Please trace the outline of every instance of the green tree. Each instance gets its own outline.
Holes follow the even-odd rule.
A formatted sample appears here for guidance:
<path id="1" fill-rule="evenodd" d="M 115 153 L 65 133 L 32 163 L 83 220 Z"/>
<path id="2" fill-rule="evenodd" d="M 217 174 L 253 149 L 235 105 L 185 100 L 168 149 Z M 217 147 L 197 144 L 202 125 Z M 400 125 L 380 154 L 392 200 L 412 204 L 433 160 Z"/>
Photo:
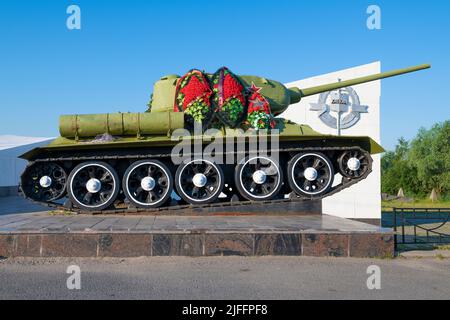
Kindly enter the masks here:
<path id="1" fill-rule="evenodd" d="M 411 167 L 408 161 L 409 148 L 409 144 L 407 140 L 403 138 L 399 138 L 395 151 L 389 151 L 384 154 L 381 160 L 382 178 L 382 192 L 392 194 L 396 194 L 401 187 L 404 190 L 406 195 L 414 195 L 418 194 L 419 190 L 417 182 L 417 173 L 414 167 Z"/>
<path id="2" fill-rule="evenodd" d="M 403 138 L 400 138 L 394 151 L 389 151 L 384 154 L 381 160 L 382 180 L 382 191 L 391 194 L 396 194 L 399 188 L 403 188 L 407 195 L 423 197 L 429 195 L 433 187 L 441 196 L 448 197 L 450 192 L 450 121 L 448 120 L 442 123 L 438 123 L 428 130 L 421 128 L 416 136 L 410 143 Z"/>
<path id="3" fill-rule="evenodd" d="M 442 123 L 435 124 L 432 128 L 428 130 L 421 128 L 416 137 L 412 140 L 408 156 L 409 165 L 416 170 L 418 179 L 422 192 L 429 194 L 433 188 L 441 195 L 447 196 L 450 191 L 450 119 Z"/>

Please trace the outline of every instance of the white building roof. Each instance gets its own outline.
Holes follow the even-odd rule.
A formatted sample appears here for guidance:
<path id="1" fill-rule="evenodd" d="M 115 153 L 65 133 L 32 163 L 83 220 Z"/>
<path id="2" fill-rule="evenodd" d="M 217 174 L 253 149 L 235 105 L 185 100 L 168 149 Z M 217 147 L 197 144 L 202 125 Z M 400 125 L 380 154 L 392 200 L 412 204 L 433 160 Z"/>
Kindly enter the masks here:
<path id="1" fill-rule="evenodd" d="M 37 143 L 54 139 L 55 138 L 49 137 L 27 137 L 23 136 L 7 135 L 0 135 L 0 150 L 2 150 L 28 145 Z"/>

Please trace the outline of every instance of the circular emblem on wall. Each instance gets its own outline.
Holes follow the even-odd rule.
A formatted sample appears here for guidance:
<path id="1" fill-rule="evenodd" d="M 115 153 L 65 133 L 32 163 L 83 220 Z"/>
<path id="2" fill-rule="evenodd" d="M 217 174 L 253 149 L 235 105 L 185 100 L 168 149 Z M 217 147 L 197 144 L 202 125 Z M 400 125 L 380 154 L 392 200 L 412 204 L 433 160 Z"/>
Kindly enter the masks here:
<path id="1" fill-rule="evenodd" d="M 361 113 L 368 113 L 368 106 L 361 105 L 359 97 L 355 90 L 349 86 L 341 89 L 327 92 L 320 94 L 319 98 L 317 103 L 311 103 L 310 111 L 317 111 L 320 120 L 329 127 L 340 130 L 349 128 L 355 125 L 361 119 Z"/>

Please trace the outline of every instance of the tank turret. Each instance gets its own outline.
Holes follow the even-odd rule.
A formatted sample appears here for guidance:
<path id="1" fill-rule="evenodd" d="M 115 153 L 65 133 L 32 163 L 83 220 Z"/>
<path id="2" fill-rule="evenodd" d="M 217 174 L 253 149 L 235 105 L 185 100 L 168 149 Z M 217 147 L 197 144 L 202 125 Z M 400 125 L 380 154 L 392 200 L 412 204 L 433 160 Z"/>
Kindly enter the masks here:
<path id="1" fill-rule="evenodd" d="M 342 88 L 400 75 L 426 69 L 432 67 L 428 64 L 420 65 L 376 74 L 358 78 L 307 88 L 287 88 L 280 82 L 262 77 L 247 75 L 240 75 L 239 77 L 245 87 L 250 88 L 252 84 L 261 89 L 260 92 L 269 102 L 271 110 L 274 115 L 278 115 L 285 111 L 289 105 L 297 103 L 304 97 L 313 95 Z M 169 75 L 163 77 L 155 83 L 152 98 L 149 104 L 149 111 L 154 112 L 162 112 L 172 110 L 174 101 L 177 83 L 180 77 L 176 75 Z"/>

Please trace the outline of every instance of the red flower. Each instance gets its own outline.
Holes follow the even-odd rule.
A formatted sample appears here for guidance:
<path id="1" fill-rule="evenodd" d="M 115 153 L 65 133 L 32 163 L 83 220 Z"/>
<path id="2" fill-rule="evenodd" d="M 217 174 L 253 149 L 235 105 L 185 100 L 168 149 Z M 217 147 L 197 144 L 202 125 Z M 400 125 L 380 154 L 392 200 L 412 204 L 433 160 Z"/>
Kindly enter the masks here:
<path id="1" fill-rule="evenodd" d="M 263 112 L 268 115 L 272 114 L 271 113 L 269 102 L 265 98 L 259 91 L 254 91 L 254 89 L 249 99 L 248 114 L 259 111 Z"/>
<path id="2" fill-rule="evenodd" d="M 229 72 L 224 78 L 223 85 L 223 99 L 226 100 L 229 98 L 236 97 L 241 101 L 241 103 L 245 104 L 245 102 L 244 98 L 242 94 L 243 88 Z"/>
<path id="3" fill-rule="evenodd" d="M 187 84 L 180 90 L 180 93 L 184 94 L 183 110 L 191 103 L 199 99 L 204 98 L 203 100 L 209 107 L 210 103 L 209 98 L 211 94 L 211 91 L 209 87 L 205 82 L 200 80 L 195 74 L 191 74 Z"/>

